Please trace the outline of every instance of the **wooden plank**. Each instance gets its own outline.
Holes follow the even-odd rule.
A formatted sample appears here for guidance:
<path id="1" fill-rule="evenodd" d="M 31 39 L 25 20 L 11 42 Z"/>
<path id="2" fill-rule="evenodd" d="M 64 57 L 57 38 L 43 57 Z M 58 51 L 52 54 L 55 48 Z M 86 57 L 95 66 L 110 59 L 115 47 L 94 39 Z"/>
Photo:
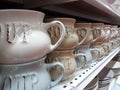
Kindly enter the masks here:
<path id="1" fill-rule="evenodd" d="M 24 0 L 25 8 L 35 8 L 49 5 L 55 5 L 59 4 L 72 2 L 77 1 L 79 0 Z"/>
<path id="2" fill-rule="evenodd" d="M 89 14 L 91 13 L 87 14 L 83 12 L 79 12 L 68 9 L 59 7 L 60 6 L 45 6 L 47 7 L 42 7 L 42 9 L 51 11 L 55 13 L 56 12 L 57 13 L 66 15 L 75 17 L 80 18 L 87 19 L 91 21 L 103 22 L 108 23 L 114 24 L 118 23 L 116 19 L 115 17 L 113 21 L 113 19 L 108 17 L 108 18 L 100 16 L 98 16 L 95 14 Z M 114 20 L 115 20 L 115 21 L 114 22 Z"/>
<path id="3" fill-rule="evenodd" d="M 23 4 L 23 0 L 0 0 L 0 2 L 10 3 L 14 3 Z"/>
<path id="4" fill-rule="evenodd" d="M 120 15 L 119 15 L 107 7 L 107 4 L 106 7 L 102 5 L 96 1 L 94 0 L 90 2 L 90 0 L 78 0 L 80 1 L 65 3 L 57 5 L 53 5 L 40 7 L 45 11 L 49 11 L 52 12 L 56 13 L 56 15 L 57 17 L 57 13 L 59 15 L 63 14 L 62 15 L 70 16 L 78 18 L 81 18 L 91 21 L 101 22 L 111 24 L 116 24 L 120 25 L 120 18 L 119 20 L 120 16 L 119 18 Z M 53 15 L 52 13 L 50 14 Z M 91 3 L 88 3 L 89 2 Z M 94 4 L 96 5 L 93 5 Z"/>

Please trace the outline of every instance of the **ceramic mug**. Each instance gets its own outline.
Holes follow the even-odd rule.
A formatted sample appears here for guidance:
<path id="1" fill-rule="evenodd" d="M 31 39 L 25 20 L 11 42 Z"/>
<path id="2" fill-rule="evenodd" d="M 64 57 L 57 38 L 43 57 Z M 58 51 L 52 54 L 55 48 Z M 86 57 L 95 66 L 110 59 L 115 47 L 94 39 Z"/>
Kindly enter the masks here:
<path id="1" fill-rule="evenodd" d="M 64 71 L 65 71 L 63 64 L 59 63 L 61 62 L 56 62 L 48 64 L 45 64 L 44 61 L 46 57 L 42 57 L 40 60 L 29 62 L 22 64 L 9 64 L 11 65 L 5 64 L 0 64 L 0 90 L 50 90 L 50 88 L 58 84 L 61 80 L 64 75 Z M 59 66 L 61 68 L 61 72 L 55 81 L 52 81 L 51 78 L 50 73 L 47 71 L 49 71 L 54 67 L 56 66 Z"/>
<path id="2" fill-rule="evenodd" d="M 104 40 L 100 42 L 99 40 L 99 42 L 97 41 L 92 44 L 91 47 L 94 47 L 99 49 L 101 53 L 101 57 L 105 56 L 103 55 L 108 55 L 110 51 L 111 51 L 113 46 L 111 41 L 112 40 L 108 41 L 104 39 Z"/>
<path id="3" fill-rule="evenodd" d="M 65 35 L 65 28 L 63 24 L 59 21 L 55 21 L 48 23 L 44 23 L 43 21 L 45 14 L 41 12 L 31 10 L 13 9 L 8 9 L 4 10 L 0 10 L 0 54 L 1 60 L 0 58 L 0 63 L 22 63 L 30 61 L 33 61 L 40 58 L 57 48 L 63 40 Z M 60 37 L 54 45 L 52 44 L 48 33 L 48 28 L 52 27 L 53 26 L 58 26 L 60 29 L 61 35 Z"/>
<path id="4" fill-rule="evenodd" d="M 101 60 L 106 54 L 107 53 L 101 44 L 98 43 L 95 45 L 90 46 L 93 48 L 97 48 L 98 49 L 100 54 L 98 58 L 98 60 Z"/>
<path id="5" fill-rule="evenodd" d="M 117 39 L 115 38 L 119 37 L 119 29 L 117 25 L 111 25 L 111 39 Z"/>
<path id="6" fill-rule="evenodd" d="M 97 60 L 98 57 L 100 57 L 100 53 L 99 49 L 95 48 L 90 48 L 89 45 L 81 45 L 77 47 L 76 48 L 74 53 L 77 54 L 82 53 L 86 55 L 86 62 L 87 60 L 86 66 L 87 66 Z M 79 62 L 82 58 L 83 57 L 78 57 Z M 93 54 L 94 54 L 94 55 L 93 56 Z M 95 56 L 95 54 L 96 54 L 96 55 Z"/>
<path id="7" fill-rule="evenodd" d="M 76 23 L 75 26 L 76 30 L 77 28 L 77 33 L 79 38 L 79 42 L 81 42 L 81 44 L 90 44 L 93 38 L 93 35 L 92 37 L 90 26 L 91 28 L 91 23 Z"/>
<path id="8" fill-rule="evenodd" d="M 76 22 L 75 27 L 77 30 L 77 32 L 79 39 L 80 44 L 78 45 L 89 45 L 96 41 L 97 37 L 94 37 L 93 35 L 93 31 L 91 27 L 92 23 L 77 23 Z"/>
<path id="9" fill-rule="evenodd" d="M 110 40 L 109 42 L 111 45 L 112 49 L 113 49 L 119 46 L 120 43 L 118 39 L 112 39 L 114 40 Z"/>
<path id="10" fill-rule="evenodd" d="M 92 23 L 91 27 L 93 31 L 93 37 L 97 39 L 96 40 L 94 43 L 99 42 L 103 42 L 105 40 L 106 34 L 104 30 L 104 23 Z"/>
<path id="11" fill-rule="evenodd" d="M 109 42 L 103 42 L 102 45 L 107 54 L 112 50 L 112 44 Z"/>
<path id="12" fill-rule="evenodd" d="M 72 18 L 49 18 L 45 21 L 47 22 L 55 20 L 59 20 L 60 21 L 65 25 L 66 31 L 64 39 L 60 45 L 55 49 L 60 50 L 61 50 L 64 49 L 62 50 L 67 49 L 74 49 L 79 43 L 78 37 L 76 31 L 75 27 L 74 26 L 74 25 L 76 21 L 76 19 Z M 55 43 L 60 36 L 61 34 L 60 35 L 59 27 L 55 26 L 50 28 L 49 29 L 49 34 L 51 38 L 53 45 Z"/>
<path id="13" fill-rule="evenodd" d="M 66 50 L 56 51 L 56 50 L 48 54 L 46 61 L 45 59 L 46 63 L 57 62 L 57 61 L 62 63 L 64 65 L 65 69 L 65 74 L 62 80 L 62 81 L 66 80 L 72 76 L 75 72 L 77 67 L 77 60 L 76 62 L 75 57 L 82 56 L 80 57 L 86 58 L 86 56 L 84 54 L 80 53 L 79 55 L 75 54 L 74 56 L 73 51 L 74 50 Z M 57 67 L 52 69 L 51 69 L 50 73 L 51 71 L 52 80 L 53 80 L 57 79 L 55 78 L 58 77 L 61 71 L 60 68 Z M 80 64 L 79 68 L 85 66 L 86 62 L 86 59 L 84 59 L 84 61 Z"/>
<path id="14" fill-rule="evenodd" d="M 104 24 L 104 29 L 106 37 L 104 41 L 105 42 L 110 40 L 111 36 L 111 25 Z"/>

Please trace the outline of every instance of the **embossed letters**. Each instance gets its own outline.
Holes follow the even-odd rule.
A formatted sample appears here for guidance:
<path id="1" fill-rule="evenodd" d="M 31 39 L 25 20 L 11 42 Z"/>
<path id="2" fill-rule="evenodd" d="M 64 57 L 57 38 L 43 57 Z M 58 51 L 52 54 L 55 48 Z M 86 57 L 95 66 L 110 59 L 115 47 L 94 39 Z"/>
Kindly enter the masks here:
<path id="1" fill-rule="evenodd" d="M 13 23 L 11 24 L 4 24 L 0 25 L 0 40 L 4 40 L 8 43 L 11 43 L 12 44 L 16 42 L 18 38 L 21 38 L 22 42 L 27 42 L 26 34 L 27 35 L 26 33 L 30 30 L 30 27 L 26 24 L 19 24 Z M 22 34 L 22 39 L 21 37 Z"/>

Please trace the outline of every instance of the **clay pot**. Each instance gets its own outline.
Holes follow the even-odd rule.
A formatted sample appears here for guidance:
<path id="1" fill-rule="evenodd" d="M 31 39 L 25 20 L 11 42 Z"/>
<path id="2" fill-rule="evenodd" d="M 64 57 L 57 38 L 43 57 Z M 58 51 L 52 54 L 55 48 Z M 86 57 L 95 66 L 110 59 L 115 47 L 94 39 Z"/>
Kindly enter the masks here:
<path id="1" fill-rule="evenodd" d="M 49 18 L 45 21 L 50 22 L 48 21 L 59 20 L 60 21 L 65 25 L 66 31 L 64 39 L 57 49 L 56 50 L 72 49 L 74 49 L 79 43 L 78 37 L 76 31 L 77 31 L 74 27 L 74 25 L 76 21 L 74 18 Z M 59 27 L 55 26 L 50 28 L 49 29 L 49 34 L 52 40 L 53 45 L 54 44 L 60 36 L 61 34 L 59 31 Z"/>
<path id="2" fill-rule="evenodd" d="M 105 34 L 106 36 L 104 42 L 106 42 L 110 40 L 111 36 L 111 25 L 106 25 L 105 23 L 104 28 Z"/>
<path id="3" fill-rule="evenodd" d="M 99 56 L 100 58 L 100 53 L 99 49 L 95 48 L 90 48 L 89 45 L 81 45 L 76 48 L 74 53 L 77 54 L 81 53 L 85 54 L 86 58 L 83 59 L 86 59 L 86 66 L 87 66 L 96 61 Z M 78 57 L 78 59 L 80 62 L 83 58 L 84 57 Z"/>
<path id="4" fill-rule="evenodd" d="M 112 50 L 112 43 L 108 42 L 103 42 L 102 45 L 107 54 Z"/>
<path id="5" fill-rule="evenodd" d="M 57 50 L 54 51 L 49 54 L 48 55 L 46 61 L 46 63 L 57 62 L 59 61 L 60 62 L 64 65 L 65 69 L 65 74 L 62 80 L 65 80 L 71 77 L 75 72 L 77 67 L 77 63 L 76 62 L 75 57 L 82 56 L 84 57 L 84 54 L 75 55 L 73 54 L 73 50 L 66 50 L 56 51 Z M 51 71 L 52 80 L 53 80 L 57 79 L 55 78 L 58 77 L 61 71 L 59 67 L 58 67 L 51 69 L 50 73 Z M 78 67 L 83 67 L 86 63 L 86 61 L 82 62 L 81 66 Z"/>
<path id="6" fill-rule="evenodd" d="M 117 39 L 115 38 L 119 37 L 119 30 L 117 26 L 115 25 L 111 25 L 111 39 L 110 37 L 111 41 L 113 39 Z"/>
<path id="7" fill-rule="evenodd" d="M 9 64 L 11 65 L 5 64 L 0 64 L 0 71 L 1 69 L 0 78 L 0 90 L 48 90 L 52 87 L 58 84 L 61 80 L 64 75 L 64 70 L 65 72 L 63 64 L 59 63 L 61 62 L 56 62 L 48 64 L 45 64 L 44 61 L 46 57 L 44 57 L 39 60 L 26 63 L 22 64 Z M 57 66 L 58 66 L 61 68 L 61 73 L 58 75 L 61 75 L 57 77 L 55 81 L 52 81 L 50 75 L 50 73 L 48 71 Z"/>
<path id="8" fill-rule="evenodd" d="M 99 42 L 103 42 L 105 40 L 106 34 L 104 30 L 104 23 L 92 23 L 91 27 L 93 31 L 93 37 L 96 38 L 95 42 L 93 43 Z"/>
<path id="9" fill-rule="evenodd" d="M 36 60 L 44 56 L 58 47 L 63 40 L 65 35 L 65 29 L 64 25 L 60 22 L 59 21 L 55 21 L 48 23 L 43 23 L 43 21 L 45 14 L 41 12 L 29 10 L 15 9 L 9 9 L 5 10 L 0 10 L 0 59 L 0 63 L 22 63 Z M 61 35 L 60 37 L 54 45 L 52 44 L 51 43 L 50 37 L 48 34 L 48 28 L 52 27 L 50 26 L 58 26 L 60 29 Z"/>
<path id="10" fill-rule="evenodd" d="M 94 40 L 93 41 L 93 36 L 91 27 L 91 23 L 77 23 L 76 22 L 75 27 L 77 30 L 77 32 L 79 39 L 80 44 L 78 45 L 90 45 Z"/>
<path id="11" fill-rule="evenodd" d="M 90 46 L 93 48 L 97 48 L 99 50 L 99 54 L 100 54 L 98 58 L 98 60 L 100 60 L 109 52 L 105 51 L 105 50 L 103 46 L 100 44 L 98 43 L 95 45 Z"/>

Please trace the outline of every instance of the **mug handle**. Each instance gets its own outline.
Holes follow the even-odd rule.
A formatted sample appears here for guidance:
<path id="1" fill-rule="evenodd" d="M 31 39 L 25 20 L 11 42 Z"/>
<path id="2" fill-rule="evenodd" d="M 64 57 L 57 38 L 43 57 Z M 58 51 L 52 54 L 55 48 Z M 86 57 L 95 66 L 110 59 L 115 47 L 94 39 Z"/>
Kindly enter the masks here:
<path id="1" fill-rule="evenodd" d="M 107 31 L 105 31 L 107 35 L 108 35 L 110 35 L 106 37 L 106 40 L 111 38 L 112 30 L 110 29 L 103 29 Z M 107 34 L 107 33 L 108 33 L 109 34 Z"/>
<path id="2" fill-rule="evenodd" d="M 109 31 L 109 35 L 108 39 L 110 39 L 110 36 L 112 32 L 111 29 L 107 30 Z"/>
<path id="3" fill-rule="evenodd" d="M 96 58 L 93 59 L 95 59 L 99 58 L 101 55 L 100 54 L 100 50 L 96 48 L 90 48 L 91 54 L 93 50 L 94 51 L 97 51 L 97 55 Z"/>
<path id="4" fill-rule="evenodd" d="M 111 49 L 110 48 L 108 45 L 103 45 L 105 44 L 102 45 L 104 50 L 107 52 Z M 104 49 L 107 48 L 107 50 Z"/>
<path id="5" fill-rule="evenodd" d="M 59 75 L 59 76 L 56 80 L 52 81 L 51 82 L 51 87 L 52 87 L 58 84 L 62 79 L 65 73 L 65 69 L 63 64 L 59 62 L 53 62 L 55 63 L 45 64 L 47 65 L 47 69 L 50 70 L 52 67 L 59 66 L 61 67 L 61 75 Z"/>
<path id="6" fill-rule="evenodd" d="M 85 54 L 81 53 L 76 53 L 78 54 L 74 54 L 75 59 L 77 57 L 84 57 L 84 61 L 81 65 L 81 67 L 77 67 L 80 69 L 84 67 L 87 63 L 87 59 Z M 79 58 L 79 60 L 80 60 L 80 59 Z"/>
<path id="7" fill-rule="evenodd" d="M 100 29 L 101 28 L 93 28 L 93 33 L 95 29 L 97 35 L 98 32 L 98 34 L 96 38 L 93 38 L 93 42 L 95 42 L 97 39 L 98 41 L 98 39 L 102 33 Z"/>
<path id="8" fill-rule="evenodd" d="M 80 28 L 82 29 L 78 28 L 77 31 L 78 37 L 80 37 L 78 33 L 80 29 L 81 30 L 82 30 L 86 31 L 86 35 L 85 36 L 78 44 L 78 46 L 82 44 L 86 39 L 88 36 L 90 32 L 90 30 L 88 30 L 85 28 Z"/>
<path id="9" fill-rule="evenodd" d="M 64 24 L 62 22 L 58 21 L 54 21 L 47 23 L 43 23 L 45 30 L 47 30 L 51 27 L 54 26 L 58 26 L 60 29 L 61 35 L 57 42 L 53 45 L 51 43 L 50 50 L 51 51 L 52 51 L 58 47 L 62 42 L 65 36 L 66 29 L 65 28 Z"/>
<path id="10" fill-rule="evenodd" d="M 111 49 L 115 48 L 114 47 L 114 42 L 110 42 L 111 46 Z"/>

